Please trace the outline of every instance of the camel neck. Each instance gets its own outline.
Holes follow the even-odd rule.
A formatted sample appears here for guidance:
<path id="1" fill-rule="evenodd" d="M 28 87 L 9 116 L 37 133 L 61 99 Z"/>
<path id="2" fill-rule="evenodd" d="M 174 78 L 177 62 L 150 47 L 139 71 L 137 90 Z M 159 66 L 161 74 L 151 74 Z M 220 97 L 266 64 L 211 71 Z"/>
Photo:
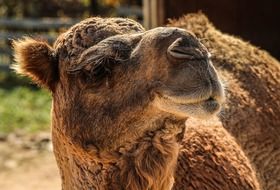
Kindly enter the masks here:
<path id="1" fill-rule="evenodd" d="M 173 184 L 173 174 L 175 169 L 180 145 L 180 141 L 184 132 L 185 126 L 183 121 L 175 121 L 167 118 L 163 123 L 164 125 L 153 131 L 147 131 L 143 136 L 139 138 L 133 143 L 127 143 L 119 147 L 113 151 L 102 151 L 93 146 L 84 147 L 80 147 L 76 145 L 53 127 L 53 141 L 55 154 L 60 170 L 63 182 L 63 189 L 67 190 L 99 188 L 108 189 L 145 189 L 162 190 L 169 189 Z"/>

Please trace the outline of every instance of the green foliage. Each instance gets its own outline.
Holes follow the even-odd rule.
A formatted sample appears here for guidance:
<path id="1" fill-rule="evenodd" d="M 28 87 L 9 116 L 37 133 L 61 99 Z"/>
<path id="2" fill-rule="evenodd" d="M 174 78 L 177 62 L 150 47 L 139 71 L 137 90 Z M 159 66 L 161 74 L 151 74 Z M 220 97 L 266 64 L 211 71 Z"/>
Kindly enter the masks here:
<path id="1" fill-rule="evenodd" d="M 39 130 L 45 130 L 49 129 L 50 121 L 51 98 L 49 93 L 43 90 L 34 89 L 26 87 L 14 87 L 16 88 L 8 89 L 0 88 L 0 133 L 8 133 L 17 130 L 22 130 L 26 132 L 35 132 Z"/>

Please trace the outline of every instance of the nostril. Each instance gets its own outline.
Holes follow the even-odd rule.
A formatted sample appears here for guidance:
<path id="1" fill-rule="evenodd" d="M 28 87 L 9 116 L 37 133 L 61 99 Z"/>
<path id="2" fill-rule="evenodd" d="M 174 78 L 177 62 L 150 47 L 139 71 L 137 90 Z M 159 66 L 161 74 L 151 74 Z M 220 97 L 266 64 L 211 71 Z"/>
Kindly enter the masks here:
<path id="1" fill-rule="evenodd" d="M 194 47 L 189 44 L 186 43 L 189 41 L 185 41 L 181 38 L 179 38 L 173 42 L 168 48 L 167 50 L 168 54 L 177 59 L 190 59 L 188 60 L 200 59 L 204 58 L 204 56 L 200 49 L 198 47 Z"/>

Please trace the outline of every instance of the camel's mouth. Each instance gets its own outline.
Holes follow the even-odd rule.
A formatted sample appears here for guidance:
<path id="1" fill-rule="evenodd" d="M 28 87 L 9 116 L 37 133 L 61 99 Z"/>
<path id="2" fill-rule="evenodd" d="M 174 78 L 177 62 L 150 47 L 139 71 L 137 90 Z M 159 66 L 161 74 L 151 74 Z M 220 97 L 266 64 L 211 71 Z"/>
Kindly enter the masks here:
<path id="1" fill-rule="evenodd" d="M 159 95 L 156 99 L 156 105 L 161 109 L 167 112 L 169 112 L 179 116 L 186 117 L 194 117 L 203 119 L 211 117 L 215 115 L 220 111 L 222 103 L 222 98 L 218 97 L 211 96 L 195 98 L 190 99 L 189 97 L 180 96 L 178 97 L 163 95 Z"/>
<path id="2" fill-rule="evenodd" d="M 170 101 L 170 103 L 176 104 L 179 106 L 185 107 L 194 106 L 200 106 L 206 110 L 207 111 L 211 113 L 215 113 L 215 112 L 219 111 L 220 107 L 221 107 L 219 102 L 218 99 L 215 98 L 211 96 L 204 98 L 191 99 L 186 97 L 187 98 L 181 97 L 175 97 L 165 96 L 165 95 L 161 97 L 165 99 L 168 101 Z"/>

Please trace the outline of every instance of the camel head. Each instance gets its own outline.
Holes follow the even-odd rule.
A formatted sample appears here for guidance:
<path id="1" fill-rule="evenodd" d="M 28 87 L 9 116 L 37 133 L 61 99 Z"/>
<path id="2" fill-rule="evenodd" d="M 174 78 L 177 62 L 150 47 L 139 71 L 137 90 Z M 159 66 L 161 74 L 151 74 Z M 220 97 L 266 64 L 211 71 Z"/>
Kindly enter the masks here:
<path id="1" fill-rule="evenodd" d="M 89 32 L 88 25 L 77 25 L 59 37 L 53 48 L 43 42 L 33 40 L 28 38 L 14 43 L 17 71 L 32 78 L 38 84 L 49 89 L 53 96 L 53 125 L 68 136 L 84 145 L 92 143 L 99 147 L 111 147 L 135 137 L 141 136 L 145 131 L 155 129 L 157 125 L 151 124 L 169 117 L 181 119 L 190 117 L 207 118 L 216 114 L 220 110 L 224 97 L 223 87 L 211 62 L 209 53 L 194 35 L 185 30 L 172 27 L 161 27 L 146 31 L 141 29 L 130 32 L 120 30 L 101 37 L 95 38 L 98 32 Z"/>

